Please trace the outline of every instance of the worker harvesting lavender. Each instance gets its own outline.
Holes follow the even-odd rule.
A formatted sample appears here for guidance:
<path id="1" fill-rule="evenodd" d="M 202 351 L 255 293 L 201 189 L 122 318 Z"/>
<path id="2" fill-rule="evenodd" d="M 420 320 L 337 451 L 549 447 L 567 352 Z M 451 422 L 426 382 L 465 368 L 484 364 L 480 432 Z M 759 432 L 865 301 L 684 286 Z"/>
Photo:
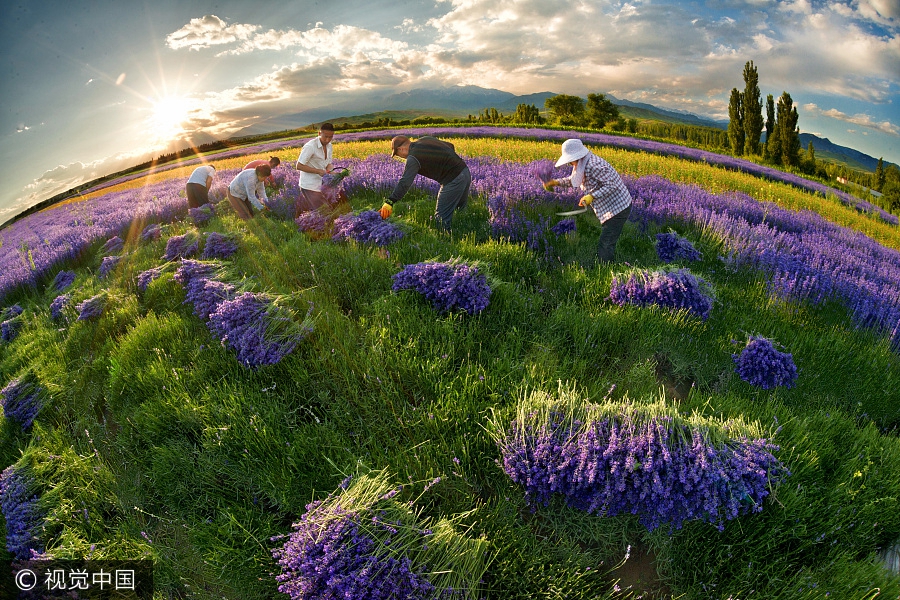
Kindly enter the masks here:
<path id="1" fill-rule="evenodd" d="M 267 209 L 268 199 L 266 195 L 264 184 L 265 179 L 271 175 L 271 167 L 265 164 L 250 170 L 243 170 L 233 179 L 227 190 L 227 197 L 232 207 L 241 219 L 248 220 L 254 216 L 254 209 L 261 211 Z"/>
<path id="2" fill-rule="evenodd" d="M 393 211 L 393 204 L 403 198 L 417 174 L 440 183 L 435 211 L 439 226 L 450 232 L 453 212 L 466 206 L 471 182 L 471 174 L 465 162 L 456 152 L 452 144 L 430 136 L 423 136 L 412 142 L 407 136 L 399 135 L 391 139 L 392 155 L 407 161 L 403 175 L 379 211 L 383 219 L 389 218 Z"/>
<path id="3" fill-rule="evenodd" d="M 333 151 L 332 142 L 334 135 L 334 126 L 330 123 L 323 123 L 319 128 L 317 136 L 304 144 L 295 166 L 301 173 L 299 178 L 300 192 L 296 205 L 294 219 L 299 218 L 303 212 L 312 211 L 328 205 L 328 200 L 322 190 L 323 186 L 323 176 L 333 172 Z"/>
<path id="4" fill-rule="evenodd" d="M 550 191 L 555 187 L 567 187 L 580 188 L 584 193 L 578 205 L 591 207 L 603 226 L 598 245 L 598 257 L 601 263 L 613 261 L 617 242 L 631 210 L 632 198 L 616 170 L 606 161 L 592 152 L 578 139 L 569 139 L 562 143 L 561 156 L 554 166 L 559 167 L 567 163 L 573 166 L 572 174 L 568 177 L 557 180 L 551 179 L 544 184 L 544 188 Z"/>
<path id="5" fill-rule="evenodd" d="M 209 202 L 208 194 L 216 173 L 215 167 L 207 164 L 195 168 L 187 181 L 185 191 L 187 202 L 189 208 L 198 208 Z"/>

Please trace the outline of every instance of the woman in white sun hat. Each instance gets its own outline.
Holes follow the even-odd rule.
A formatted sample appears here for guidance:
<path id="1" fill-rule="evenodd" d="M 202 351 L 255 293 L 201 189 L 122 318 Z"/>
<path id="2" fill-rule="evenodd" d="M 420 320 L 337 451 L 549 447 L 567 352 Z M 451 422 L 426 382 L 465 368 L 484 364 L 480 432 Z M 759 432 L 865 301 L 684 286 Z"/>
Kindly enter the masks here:
<path id="1" fill-rule="evenodd" d="M 579 206 L 590 206 L 603 225 L 598 246 L 598 255 L 600 262 L 613 262 L 616 244 L 631 210 L 632 198 L 616 170 L 606 161 L 592 152 L 578 139 L 569 139 L 562 143 L 561 156 L 555 166 L 559 167 L 567 163 L 574 167 L 571 176 L 557 180 L 550 180 L 543 185 L 550 192 L 555 186 L 580 188 L 584 193 L 579 202 Z"/>

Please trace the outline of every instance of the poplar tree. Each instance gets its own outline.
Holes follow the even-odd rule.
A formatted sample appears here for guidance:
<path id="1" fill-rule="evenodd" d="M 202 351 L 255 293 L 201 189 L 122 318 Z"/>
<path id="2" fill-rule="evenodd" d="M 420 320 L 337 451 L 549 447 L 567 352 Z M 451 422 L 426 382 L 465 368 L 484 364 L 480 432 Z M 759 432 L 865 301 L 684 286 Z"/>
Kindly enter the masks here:
<path id="1" fill-rule="evenodd" d="M 779 143 L 778 153 L 780 157 L 780 163 L 789 166 L 799 166 L 799 151 L 801 146 L 797 124 L 799 117 L 790 95 L 785 91 L 779 99 L 777 106 L 777 119 L 775 128 Z"/>
<path id="2" fill-rule="evenodd" d="M 729 115 L 728 136 L 732 151 L 735 156 L 742 156 L 744 149 L 745 135 L 743 121 L 742 97 L 741 92 L 736 88 L 732 88 L 729 106 Z"/>
<path id="3" fill-rule="evenodd" d="M 814 146 L 811 139 L 808 143 L 806 159 L 807 166 L 807 170 L 810 174 L 815 175 L 817 169 L 817 165 Z"/>
<path id="4" fill-rule="evenodd" d="M 886 177 L 884 169 L 883 157 L 878 159 L 875 175 L 875 190 L 881 192 L 886 182 Z"/>
<path id="5" fill-rule="evenodd" d="M 742 98 L 743 126 L 745 135 L 744 150 L 745 154 L 759 154 L 760 139 L 763 126 L 761 94 L 758 84 L 758 73 L 753 61 L 749 61 L 745 64 L 743 75 L 745 86 Z"/>
<path id="6" fill-rule="evenodd" d="M 768 94 L 766 104 L 766 120 L 765 124 L 766 132 L 766 142 L 765 153 L 767 157 L 772 157 L 770 156 L 775 153 L 771 152 L 770 140 L 772 139 L 776 120 L 774 99 L 772 94 Z"/>

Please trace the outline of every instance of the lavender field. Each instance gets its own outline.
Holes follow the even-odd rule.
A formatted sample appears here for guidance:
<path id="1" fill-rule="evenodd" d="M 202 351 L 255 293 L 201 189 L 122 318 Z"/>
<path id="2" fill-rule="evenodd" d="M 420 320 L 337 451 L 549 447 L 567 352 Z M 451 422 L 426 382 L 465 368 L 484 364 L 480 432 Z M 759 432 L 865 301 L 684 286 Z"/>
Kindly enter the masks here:
<path id="1" fill-rule="evenodd" d="M 556 216 L 577 206 L 578 194 L 544 192 L 540 177 L 567 175 L 551 168 L 565 131 L 470 128 L 413 131 L 451 137 L 472 171 L 472 197 L 445 234 L 433 224 L 435 186 L 421 177 L 387 222 L 376 213 L 404 167 L 383 153 L 392 130 L 336 136 L 336 161 L 350 171 L 327 192 L 350 203 L 295 220 L 297 140 L 211 156 L 218 170 L 209 205 L 189 212 L 184 198 L 185 164 L 172 167 L 173 179 L 112 182 L 86 199 L 33 214 L 0 231 L 0 402 L 3 406 L 0 490 L 7 558 L 152 558 L 158 598 L 900 598 L 900 574 L 891 569 L 900 541 L 900 236 L 895 218 L 820 185 L 742 161 L 685 148 L 599 134 L 578 135 L 620 169 L 635 202 L 612 265 L 597 264 L 595 255 L 600 226 L 594 215 Z M 248 159 L 273 154 L 282 157 L 268 211 L 245 223 L 225 201 L 225 186 Z"/>

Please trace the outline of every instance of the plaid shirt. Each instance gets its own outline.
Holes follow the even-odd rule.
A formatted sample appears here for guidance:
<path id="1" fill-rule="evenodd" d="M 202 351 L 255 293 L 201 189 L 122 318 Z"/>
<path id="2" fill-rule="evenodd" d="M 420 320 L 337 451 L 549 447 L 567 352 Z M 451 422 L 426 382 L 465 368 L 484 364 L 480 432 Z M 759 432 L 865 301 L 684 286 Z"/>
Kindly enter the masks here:
<path id="1" fill-rule="evenodd" d="M 631 205 L 632 199 L 629 192 L 625 186 L 616 170 L 605 160 L 591 152 L 587 156 L 583 186 L 586 195 L 591 195 L 594 199 L 591 206 L 602 224 Z M 561 187 L 572 187 L 571 176 L 558 180 Z"/>

